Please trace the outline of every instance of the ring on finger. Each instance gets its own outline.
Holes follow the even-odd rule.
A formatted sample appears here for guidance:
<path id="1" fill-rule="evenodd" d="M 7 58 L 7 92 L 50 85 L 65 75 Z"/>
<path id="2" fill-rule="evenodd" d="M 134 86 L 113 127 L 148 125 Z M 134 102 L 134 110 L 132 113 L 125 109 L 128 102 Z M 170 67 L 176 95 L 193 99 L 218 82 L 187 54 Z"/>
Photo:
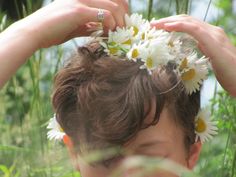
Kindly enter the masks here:
<path id="1" fill-rule="evenodd" d="M 105 18 L 105 14 L 103 9 L 99 9 L 98 11 L 97 18 L 99 22 L 103 22 Z"/>

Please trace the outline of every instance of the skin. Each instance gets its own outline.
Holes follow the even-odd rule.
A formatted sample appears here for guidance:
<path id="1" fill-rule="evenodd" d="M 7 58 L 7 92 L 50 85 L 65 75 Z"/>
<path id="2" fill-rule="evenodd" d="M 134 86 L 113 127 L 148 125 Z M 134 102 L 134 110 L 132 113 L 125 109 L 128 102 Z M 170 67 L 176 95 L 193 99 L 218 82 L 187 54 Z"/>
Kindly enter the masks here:
<path id="1" fill-rule="evenodd" d="M 178 15 L 174 16 L 165 18 L 152 22 L 152 26 L 157 28 L 162 29 L 169 31 L 175 31 L 188 33 L 192 36 L 198 41 L 200 50 L 207 56 L 209 56 L 212 67 L 217 79 L 224 89 L 230 93 L 234 97 L 236 97 L 236 74 L 235 70 L 236 66 L 236 48 L 230 41 L 221 27 L 214 26 L 199 20 L 187 15 Z"/>
<path id="2" fill-rule="evenodd" d="M 45 48 L 61 44 L 75 37 L 84 36 L 89 35 L 88 29 L 93 26 L 96 25 L 99 8 L 104 9 L 105 18 L 103 22 L 104 30 L 106 31 L 115 29 L 116 26 L 124 26 L 124 16 L 128 11 L 128 3 L 124 0 L 65 0 L 67 1 L 57 0 L 42 8 L 31 15 L 15 23 L 0 34 L 0 72 L 1 70 L 0 79 L 0 88 L 5 84 L 21 65 L 25 63 L 30 56 L 37 50 L 41 48 Z"/>
<path id="3" fill-rule="evenodd" d="M 127 144 L 123 146 L 124 150 L 130 155 L 119 157 L 110 162 L 108 166 L 101 165 L 92 166 L 86 163 L 83 159 L 80 154 L 73 154 L 73 146 L 69 145 L 69 149 L 73 158 L 76 162 L 77 168 L 80 172 L 83 177 L 106 177 L 111 175 L 114 169 L 115 169 L 128 157 L 134 155 L 139 155 L 151 157 L 156 157 L 167 158 L 189 169 L 193 169 L 198 159 L 200 153 L 201 147 L 201 143 L 197 142 L 191 146 L 189 150 L 187 150 L 184 144 L 184 135 L 182 130 L 179 125 L 174 122 L 167 108 L 164 109 L 161 114 L 159 122 L 155 126 L 151 126 L 145 129 L 140 131 L 134 139 L 130 140 Z M 156 177 L 160 176 L 165 177 L 175 177 L 176 175 L 167 172 L 156 172 L 147 177 Z M 147 115 L 146 119 L 152 119 L 155 114 L 155 102 L 153 102 L 151 112 Z M 124 172 L 124 176 L 130 176 L 134 171 L 130 170 Z M 75 158 L 78 157 L 78 159 Z"/>

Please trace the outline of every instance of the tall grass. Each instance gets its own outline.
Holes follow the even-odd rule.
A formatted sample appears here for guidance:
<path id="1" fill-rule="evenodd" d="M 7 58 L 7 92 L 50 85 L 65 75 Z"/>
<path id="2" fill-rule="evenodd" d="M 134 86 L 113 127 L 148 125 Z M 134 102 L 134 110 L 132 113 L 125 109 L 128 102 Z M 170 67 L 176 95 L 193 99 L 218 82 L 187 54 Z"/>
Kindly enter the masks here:
<path id="1" fill-rule="evenodd" d="M 52 82 L 54 76 L 67 54 L 63 46 L 59 46 L 48 49 L 38 50 L 7 84 L 0 92 L 0 176 L 9 177 L 52 177 L 56 176 L 65 177 L 80 177 L 79 173 L 74 171 L 64 146 L 60 143 L 55 143 L 49 142 L 46 138 L 46 126 L 49 119 L 53 114 L 50 101 Z M 219 136 L 210 143 L 205 144 L 199 164 L 195 170 L 203 176 L 228 177 L 236 177 L 236 159 L 236 117 L 236 104 L 235 100 L 231 98 L 224 92 L 215 90 L 214 96 L 212 99 L 212 105 L 213 115 L 219 122 L 220 131 Z M 176 13 L 188 13 L 192 1 L 184 0 L 176 0 Z M 146 13 L 149 19 L 157 15 L 154 12 L 156 1 L 149 0 Z M 0 28 L 2 31 L 10 23 L 5 14 L 0 14 L 1 23 Z M 24 7 L 24 15 L 32 13 L 32 5 L 33 1 L 27 0 L 27 9 Z M 135 0 L 128 0 L 135 6 Z M 147 160 L 144 164 L 151 161 Z M 153 165 L 156 161 L 152 161 Z M 167 3 L 171 4 L 171 1 Z"/>

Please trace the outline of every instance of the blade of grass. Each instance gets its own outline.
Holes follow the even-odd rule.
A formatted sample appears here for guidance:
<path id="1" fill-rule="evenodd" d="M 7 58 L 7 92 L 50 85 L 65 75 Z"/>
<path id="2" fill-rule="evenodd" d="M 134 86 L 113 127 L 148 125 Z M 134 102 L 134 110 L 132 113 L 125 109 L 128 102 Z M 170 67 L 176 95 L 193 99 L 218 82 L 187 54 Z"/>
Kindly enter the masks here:
<path id="1" fill-rule="evenodd" d="M 210 6 L 212 2 L 212 0 L 210 0 L 208 4 L 207 8 L 203 21 L 206 21 L 207 16 L 210 8 Z"/>
<path id="2" fill-rule="evenodd" d="M 154 0 L 149 0 L 148 3 L 148 20 L 150 20 L 152 15 L 153 1 Z"/>
<path id="3" fill-rule="evenodd" d="M 231 177 L 235 177 L 236 161 L 236 150 L 235 148 L 234 155 L 232 166 L 231 173 Z"/>
<path id="4" fill-rule="evenodd" d="M 176 14 L 188 14 L 189 6 L 189 0 L 176 0 Z"/>

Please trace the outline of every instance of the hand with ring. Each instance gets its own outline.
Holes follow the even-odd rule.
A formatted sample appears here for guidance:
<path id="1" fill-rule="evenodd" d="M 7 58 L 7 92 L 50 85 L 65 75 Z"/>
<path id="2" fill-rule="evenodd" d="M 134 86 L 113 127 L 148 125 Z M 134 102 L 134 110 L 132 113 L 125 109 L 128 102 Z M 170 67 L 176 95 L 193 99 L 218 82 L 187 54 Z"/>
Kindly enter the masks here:
<path id="1" fill-rule="evenodd" d="M 23 27 L 28 28 L 32 28 L 31 30 L 34 34 L 39 47 L 39 48 L 43 48 L 48 47 L 62 43 L 72 38 L 82 36 L 86 36 L 90 34 L 88 29 L 92 26 L 96 25 L 96 22 L 102 22 L 105 31 L 112 30 L 117 26 L 124 26 L 124 17 L 125 13 L 128 13 L 128 3 L 124 0 L 68 0 L 64 1 L 60 0 L 56 0 L 47 6 L 41 9 L 28 17 L 21 22 Z"/>
<path id="2" fill-rule="evenodd" d="M 92 29 L 101 24 L 105 33 L 109 30 L 114 30 L 117 26 L 124 27 L 124 16 L 128 11 L 128 5 L 126 0 L 56 0 L 25 18 L 13 24 L 0 34 L 0 45 L 2 46 L 0 49 L 0 89 L 6 81 L 12 76 L 21 65 L 25 63 L 28 57 L 29 58 L 37 49 L 50 47 L 54 45 L 58 45 L 76 37 L 91 35 Z M 14 48 L 14 55 L 12 55 L 12 51 Z"/>

